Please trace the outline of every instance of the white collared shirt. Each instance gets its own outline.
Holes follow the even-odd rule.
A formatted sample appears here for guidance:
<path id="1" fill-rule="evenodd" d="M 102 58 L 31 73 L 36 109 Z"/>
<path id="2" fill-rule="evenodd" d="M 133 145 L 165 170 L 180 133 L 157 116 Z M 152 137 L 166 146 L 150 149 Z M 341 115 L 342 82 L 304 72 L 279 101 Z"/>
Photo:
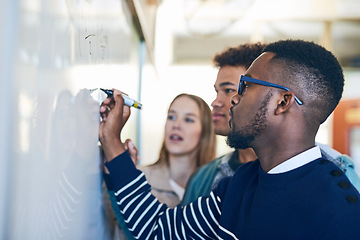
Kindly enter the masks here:
<path id="1" fill-rule="evenodd" d="M 275 174 L 287 172 L 302 166 L 308 163 L 321 157 L 321 152 L 319 147 L 317 146 L 314 147 L 299 154 L 291 158 L 276 166 L 269 171 L 268 170 L 268 174 Z"/>

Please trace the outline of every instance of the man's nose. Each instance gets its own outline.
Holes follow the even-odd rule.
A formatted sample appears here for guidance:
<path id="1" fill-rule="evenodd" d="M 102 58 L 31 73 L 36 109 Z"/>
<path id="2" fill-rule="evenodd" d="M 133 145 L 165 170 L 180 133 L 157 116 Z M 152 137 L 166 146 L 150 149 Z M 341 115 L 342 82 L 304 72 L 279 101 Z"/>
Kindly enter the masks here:
<path id="1" fill-rule="evenodd" d="M 224 105 L 222 99 L 221 101 L 221 97 L 217 95 L 215 99 L 211 104 L 212 107 L 214 108 L 218 107 L 218 108 L 223 106 Z"/>

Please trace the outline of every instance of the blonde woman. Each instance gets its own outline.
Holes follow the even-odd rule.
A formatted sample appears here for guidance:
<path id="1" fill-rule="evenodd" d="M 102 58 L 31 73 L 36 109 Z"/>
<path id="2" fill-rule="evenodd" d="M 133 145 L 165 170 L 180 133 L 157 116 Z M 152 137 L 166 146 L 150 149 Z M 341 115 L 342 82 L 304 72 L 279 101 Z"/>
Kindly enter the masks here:
<path id="1" fill-rule="evenodd" d="M 214 134 L 211 110 L 204 100 L 197 96 L 188 94 L 180 94 L 171 102 L 168 112 L 167 120 L 165 126 L 165 131 L 163 144 L 159 155 L 159 159 L 153 164 L 149 166 L 142 166 L 138 168 L 144 172 L 147 180 L 152 187 L 152 194 L 158 198 L 160 202 L 165 203 L 170 207 L 175 207 L 181 200 L 188 181 L 192 174 L 201 166 L 211 161 L 215 157 L 216 145 L 215 132 Z"/>

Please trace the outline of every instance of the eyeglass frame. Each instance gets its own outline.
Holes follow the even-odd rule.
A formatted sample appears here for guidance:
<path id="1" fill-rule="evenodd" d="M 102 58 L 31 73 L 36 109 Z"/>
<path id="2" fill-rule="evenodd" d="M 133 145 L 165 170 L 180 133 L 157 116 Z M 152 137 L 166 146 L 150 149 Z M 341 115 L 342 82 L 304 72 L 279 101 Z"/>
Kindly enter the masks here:
<path id="1" fill-rule="evenodd" d="M 261 80 L 253 78 L 243 75 L 241 75 L 238 90 L 238 94 L 241 95 L 244 91 L 246 87 L 246 83 L 242 83 L 245 82 L 250 82 L 261 85 L 269 87 L 273 87 L 285 90 L 286 91 L 291 91 L 290 89 L 281 85 L 276 84 Z M 303 103 L 294 93 L 295 100 L 299 105 L 303 105 Z M 245 87 L 242 87 L 243 86 Z"/>

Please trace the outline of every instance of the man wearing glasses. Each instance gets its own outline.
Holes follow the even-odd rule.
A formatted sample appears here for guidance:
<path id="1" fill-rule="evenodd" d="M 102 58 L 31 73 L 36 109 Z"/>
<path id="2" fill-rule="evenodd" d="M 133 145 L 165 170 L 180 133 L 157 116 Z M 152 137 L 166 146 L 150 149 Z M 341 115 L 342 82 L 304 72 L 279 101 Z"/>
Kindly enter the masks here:
<path id="1" fill-rule="evenodd" d="M 360 195 L 344 174 L 336 165 L 322 157 L 319 147 L 315 146 L 315 136 L 319 127 L 335 109 L 342 95 L 344 80 L 342 70 L 336 58 L 324 48 L 311 42 L 296 40 L 287 40 L 269 44 L 247 71 L 243 80 L 240 84 L 238 94 L 233 96 L 230 121 L 231 129 L 227 141 L 230 146 L 241 149 L 252 147 L 259 159 L 245 164 L 230 178 L 226 178 L 211 192 L 209 197 L 201 198 L 186 206 L 169 209 L 150 194 L 150 188 L 144 176 L 134 165 L 119 136 L 130 114 L 130 109 L 124 106 L 120 91 L 115 90 L 113 99 L 107 98 L 100 109 L 103 120 L 100 125 L 100 137 L 107 159 L 112 159 L 107 164 L 115 188 L 120 210 L 134 236 L 141 239 L 328 239 L 360 239 L 358 227 L 360 220 Z M 279 87 L 268 86 L 275 84 Z"/>
<path id="2" fill-rule="evenodd" d="M 246 82 L 250 83 L 254 83 L 266 86 L 273 87 L 289 91 L 289 89 L 285 87 L 245 76 L 242 76 L 255 58 L 259 56 L 266 45 L 257 43 L 255 44 L 243 44 L 236 47 L 231 47 L 220 53 L 215 55 L 213 59 L 214 65 L 219 68 L 218 74 L 214 86 L 216 93 L 216 99 L 211 103 L 215 133 L 222 136 L 226 136 L 230 133 L 229 120 L 229 112 L 231 105 L 231 98 L 237 91 L 241 95 L 246 86 Z M 250 147 L 245 149 L 235 149 L 233 152 L 223 155 L 202 167 L 195 173 L 189 181 L 182 201 L 182 205 L 187 205 L 201 196 L 207 196 L 218 184 L 224 177 L 232 176 L 238 168 L 245 163 L 251 161 L 256 160 L 257 156 Z M 344 172 L 355 187 L 360 191 L 360 180 L 355 171 L 353 161 L 347 156 L 341 154 L 327 145 L 316 143 L 319 147 L 323 156 L 337 165 Z M 295 101 L 302 106 L 301 100 L 295 96 Z M 240 88 L 239 85 L 239 78 L 240 80 Z"/>

